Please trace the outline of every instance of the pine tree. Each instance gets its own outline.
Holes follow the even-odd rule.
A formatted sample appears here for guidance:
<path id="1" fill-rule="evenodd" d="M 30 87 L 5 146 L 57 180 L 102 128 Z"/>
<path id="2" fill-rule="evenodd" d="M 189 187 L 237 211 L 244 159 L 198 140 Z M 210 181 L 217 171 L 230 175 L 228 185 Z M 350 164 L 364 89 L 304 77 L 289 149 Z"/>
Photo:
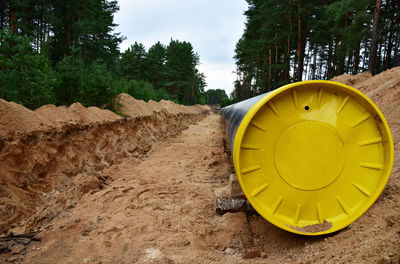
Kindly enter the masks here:
<path id="1" fill-rule="evenodd" d="M 53 62 L 59 61 L 64 55 L 70 55 L 71 49 L 79 50 L 80 56 L 87 62 L 89 62 L 100 59 L 109 65 L 116 61 L 119 54 L 118 46 L 122 39 L 119 35 L 111 32 L 117 26 L 113 22 L 113 15 L 118 9 L 117 1 L 95 0 L 89 0 L 85 1 L 79 0 L 71 0 L 67 1 L 52 1 L 52 13 L 50 21 L 52 28 L 53 35 L 51 38 L 51 53 Z"/>
<path id="2" fill-rule="evenodd" d="M 164 87 L 164 70 L 166 59 L 166 47 L 159 42 L 158 42 L 151 47 L 150 47 L 146 56 L 146 63 L 147 67 L 146 74 L 147 78 L 146 78 L 149 82 L 153 84 L 154 88 L 158 90 Z"/>
<path id="3" fill-rule="evenodd" d="M 285 1 L 269 0 L 265 1 L 257 0 L 247 0 L 249 7 L 245 13 L 246 19 L 246 26 L 242 36 L 237 43 L 235 53 L 238 77 L 233 92 L 235 101 L 245 99 L 258 94 L 272 90 L 290 81 L 296 81 L 306 79 L 328 79 L 344 73 L 351 73 L 356 74 L 367 69 L 366 65 L 377 65 L 371 71 L 379 72 L 392 66 L 392 62 L 399 53 L 399 4 L 397 0 L 383 1 L 381 7 L 377 9 L 374 16 L 376 0 L 345 0 L 341 1 L 321 0 L 289 0 Z M 373 28 L 376 33 L 370 34 Z M 374 25 L 386 25 L 380 27 Z"/>
<path id="4" fill-rule="evenodd" d="M 193 103 L 192 93 L 194 82 L 196 77 L 195 72 L 195 67 L 198 65 L 199 59 L 198 55 L 194 53 L 191 43 L 187 42 L 182 42 L 175 40 L 171 40 L 166 50 L 166 54 L 165 75 L 166 81 L 165 85 L 168 92 L 172 94 L 177 95 L 180 102 L 187 104 Z"/>
<path id="5" fill-rule="evenodd" d="M 376 2 L 374 14 L 374 21 L 372 31 L 372 37 L 370 53 L 370 58 L 369 62 L 368 69 L 373 75 L 376 74 L 377 70 L 377 55 L 378 41 L 379 27 L 380 17 L 382 0 L 376 0 Z"/>
<path id="6" fill-rule="evenodd" d="M 113 15 L 119 8 L 116 0 L 70 0 L 66 1 L 54 0 L 6 0 L 0 2 L 0 98 L 19 102 L 33 109 L 47 103 L 66 105 L 78 101 L 87 106 L 92 105 L 113 107 L 112 100 L 118 92 L 127 92 L 143 100 L 151 100 L 171 99 L 187 104 L 204 103 L 205 76 L 198 71 L 199 57 L 194 51 L 190 42 L 171 41 L 168 48 L 158 42 L 150 48 L 148 53 L 143 45 L 136 42 L 121 55 L 118 46 L 122 39 L 119 34 L 113 33 L 115 26 Z"/>
<path id="7" fill-rule="evenodd" d="M 124 75 L 128 80 L 132 79 L 139 80 L 145 80 L 146 78 L 145 72 L 146 66 L 146 57 L 147 53 L 143 44 L 136 42 L 128 48 L 122 55 L 121 62 L 121 68 Z"/>

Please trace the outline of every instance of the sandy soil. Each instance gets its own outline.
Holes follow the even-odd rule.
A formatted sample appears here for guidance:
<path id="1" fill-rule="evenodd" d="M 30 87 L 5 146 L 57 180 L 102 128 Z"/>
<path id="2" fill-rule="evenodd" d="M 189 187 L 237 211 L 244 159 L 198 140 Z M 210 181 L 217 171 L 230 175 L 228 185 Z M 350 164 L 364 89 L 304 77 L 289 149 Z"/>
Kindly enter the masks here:
<path id="1" fill-rule="evenodd" d="M 61 260 L 66 263 L 265 263 L 398 263 L 400 250 L 399 240 L 400 224 L 398 193 L 389 188 L 374 207 L 358 221 L 339 233 L 323 237 L 304 237 L 289 233 L 273 226 L 257 215 L 247 216 L 243 213 L 228 213 L 222 216 L 215 214 L 213 190 L 226 184 L 227 176 L 231 170 L 223 145 L 222 128 L 219 117 L 214 114 L 191 126 L 179 136 L 155 145 L 143 161 L 135 159 L 126 159 L 120 164 L 102 172 L 109 179 L 105 188 L 97 192 L 84 195 L 77 204 L 43 227 L 43 231 L 38 236 L 43 242 L 29 245 L 24 263 L 54 263 Z"/>
<path id="2" fill-rule="evenodd" d="M 33 177 L 32 181 L 48 181 L 47 189 L 40 189 L 44 194 L 39 207 L 35 207 L 34 213 L 24 221 L 3 229 L 5 235 L 9 230 L 19 234 L 38 230 L 36 237 L 42 241 L 13 242 L 9 247 L 13 251 L 0 255 L 0 262 L 31 263 L 297 263 L 400 263 L 400 170 L 399 162 L 400 122 L 400 66 L 373 77 L 369 74 L 339 76 L 333 79 L 358 88 L 374 100 L 386 116 L 392 131 L 395 143 L 395 162 L 392 174 L 387 186 L 378 201 L 357 221 L 341 231 L 328 236 L 312 237 L 299 236 L 282 230 L 270 224 L 258 215 L 247 215 L 243 212 L 220 215 L 215 214 L 214 190 L 226 185 L 229 174 L 233 172 L 230 158 L 224 146 L 223 126 L 219 114 L 211 113 L 204 117 L 202 108 L 198 106 L 186 110 L 169 102 L 143 104 L 123 95 L 121 101 L 126 102 L 125 114 L 131 118 L 84 126 L 57 137 L 46 137 L 40 134 L 32 141 L 22 141 L 29 146 L 22 152 L 45 159 L 37 153 L 49 148 L 31 150 L 51 142 L 57 147 L 63 140 L 76 140 L 77 148 L 68 143 L 64 158 L 54 164 L 54 169 L 65 163 L 72 173 L 67 177 L 56 169 L 53 174 L 65 176 L 50 177 L 47 171 L 40 177 Z M 27 184 L 34 197 L 37 190 L 34 185 Z M 91 149 L 86 141 L 105 148 Z M 24 161 L 27 156 L 21 154 L 19 162 Z M 4 146 L 0 156 L 0 164 L 4 153 Z M 13 190 L 10 182 L 6 191 Z M 19 160 L 14 159 L 9 168 Z M 4 139 L 3 144 L 10 146 Z M 85 165 L 71 166 L 76 163 Z"/>
<path id="3" fill-rule="evenodd" d="M 124 158 L 131 157 L 142 158 L 151 148 L 154 143 L 177 134 L 190 124 L 201 119 L 209 108 L 202 106 L 183 107 L 170 102 L 174 111 L 169 111 L 160 104 L 153 102 L 159 106 L 158 111 L 145 113 L 137 106 L 149 106 L 145 102 L 136 100 L 125 94 L 120 106 L 131 109 L 124 114 L 129 118 L 123 118 L 109 111 L 93 107 L 86 108 L 77 103 L 67 107 L 44 106 L 34 111 L 29 110 L 20 105 L 0 100 L 0 233 L 6 234 L 12 229 L 19 233 L 30 227 L 34 228 L 40 221 L 49 221 L 53 218 L 68 205 L 75 202 L 79 197 L 93 189 L 102 188 L 106 180 L 99 172 L 115 164 L 119 164 Z M 21 223 L 29 221 L 30 225 Z M 33 214 L 34 218 L 30 219 Z"/>
<path id="4" fill-rule="evenodd" d="M 26 263 L 54 263 L 61 259 L 66 263 L 78 263 L 82 262 L 97 263 L 132 263 L 136 262 L 187 263 L 192 259 L 217 260 L 230 259 L 230 256 L 225 256 L 222 251 L 242 229 L 247 232 L 244 215 L 227 215 L 223 217 L 217 216 L 213 204 L 213 187 L 220 186 L 231 168 L 224 151 L 219 115 L 209 115 L 206 119 L 192 126 L 177 137 L 155 144 L 143 161 L 132 158 L 125 159 L 121 164 L 106 169 L 102 173 L 108 180 L 105 188 L 94 193 L 84 195 L 74 207 L 61 214 L 48 225 L 43 226 L 44 231 L 37 237 L 43 239 L 39 250 L 28 250 L 25 260 Z"/>

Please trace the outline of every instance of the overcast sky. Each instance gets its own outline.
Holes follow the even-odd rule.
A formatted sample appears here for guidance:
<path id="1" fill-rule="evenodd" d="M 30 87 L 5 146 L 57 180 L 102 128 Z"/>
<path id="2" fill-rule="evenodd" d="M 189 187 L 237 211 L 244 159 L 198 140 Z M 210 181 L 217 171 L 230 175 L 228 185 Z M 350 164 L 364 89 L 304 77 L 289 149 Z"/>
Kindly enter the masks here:
<path id="1" fill-rule="evenodd" d="M 115 29 L 127 38 L 120 46 L 122 52 L 136 41 L 144 44 L 147 49 L 158 41 L 167 46 L 171 38 L 178 40 L 191 42 L 195 51 L 200 55 L 200 63 L 199 70 L 205 74 L 208 87 L 205 89 L 225 89 L 228 94 L 232 91 L 236 75 L 232 73 L 235 69 L 235 64 L 233 59 L 235 44 L 243 33 L 245 18 L 243 14 L 247 7 L 245 0 L 119 0 L 120 11 L 115 14 L 115 23 L 120 25 Z"/>

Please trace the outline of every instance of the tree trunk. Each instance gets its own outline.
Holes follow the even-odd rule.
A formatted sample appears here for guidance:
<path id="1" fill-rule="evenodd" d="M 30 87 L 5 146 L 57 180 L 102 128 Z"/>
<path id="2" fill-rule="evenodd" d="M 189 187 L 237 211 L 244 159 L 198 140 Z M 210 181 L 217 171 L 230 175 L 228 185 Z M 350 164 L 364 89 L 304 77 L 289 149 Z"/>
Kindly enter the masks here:
<path id="1" fill-rule="evenodd" d="M 372 33 L 372 39 L 370 53 L 370 58 L 368 68 L 372 75 L 375 75 L 377 72 L 377 55 L 378 41 L 379 25 L 381 6 L 382 0 L 376 0 L 376 4 L 374 14 L 374 19 Z"/>
<path id="2" fill-rule="evenodd" d="M 353 74 L 358 74 L 359 69 L 360 57 L 360 44 L 361 44 L 359 40 L 357 47 L 357 48 L 354 53 L 354 61 L 353 70 Z"/>
<path id="3" fill-rule="evenodd" d="M 343 54 L 342 55 L 340 50 L 341 48 L 340 44 L 341 42 L 341 36 L 339 35 L 337 35 L 334 42 L 334 58 L 336 58 L 336 61 L 332 64 L 334 64 L 333 75 L 332 77 L 335 76 L 343 74 L 345 57 Z"/>
<path id="4" fill-rule="evenodd" d="M 268 85 L 268 89 L 269 91 L 272 90 L 271 84 L 272 82 L 272 71 L 271 67 L 272 59 L 272 51 L 270 46 L 269 49 L 269 70 Z"/>
<path id="5" fill-rule="evenodd" d="M 382 51 L 382 47 L 384 44 L 385 43 L 383 39 L 382 41 L 383 41 L 382 43 L 378 43 L 377 59 L 376 62 L 376 73 L 380 73 L 379 72 L 381 68 L 381 61 L 383 60 Z"/>
<path id="6" fill-rule="evenodd" d="M 321 79 L 322 79 L 323 68 L 324 62 L 322 58 L 320 59 L 319 70 L 319 76 L 318 74 L 320 80 Z M 322 50 L 321 55 L 323 52 Z"/>
<path id="7" fill-rule="evenodd" d="M 301 2 L 302 1 L 298 0 L 298 60 L 297 77 L 297 81 L 301 81 L 302 80 L 302 76 L 304 63 L 304 59 L 303 40 L 302 36 L 303 36 L 302 28 L 301 11 Z"/>
<path id="8" fill-rule="evenodd" d="M 43 48 L 45 41 L 46 36 L 47 24 L 47 20 L 46 16 L 43 16 L 42 32 L 41 33 L 41 53 Z"/>
<path id="9" fill-rule="evenodd" d="M 308 49 L 305 55 L 304 61 L 305 61 L 304 69 L 305 69 L 305 76 L 306 80 L 308 78 L 309 66 L 309 51 Z M 302 71 L 304 72 L 304 70 Z"/>
<path id="10" fill-rule="evenodd" d="M 195 74 L 193 74 L 192 84 L 191 95 L 191 103 L 194 103 L 194 93 L 195 79 Z"/>
<path id="11" fill-rule="evenodd" d="M 285 51 L 284 64 L 285 65 L 284 72 L 284 78 L 282 78 L 286 81 L 290 80 L 289 79 L 290 63 L 290 49 L 289 45 L 288 45 Z"/>
<path id="12" fill-rule="evenodd" d="M 263 60 L 264 64 L 263 70 L 262 87 L 262 91 L 263 93 L 267 92 L 266 89 L 266 82 L 267 84 L 266 75 L 266 67 L 268 62 L 267 59 L 268 57 L 267 50 L 265 51 L 264 62 Z"/>
<path id="13" fill-rule="evenodd" d="M 7 6 L 6 8 L 6 3 L 2 2 L 4 3 L 0 3 L 0 13 L 1 11 L 0 18 L 0 30 L 4 31 L 3 30 L 3 28 L 5 24 L 5 20 L 6 12 L 5 13 Z"/>
<path id="14" fill-rule="evenodd" d="M 50 23 L 48 23 L 47 18 L 46 16 L 47 33 L 46 31 L 47 38 L 46 36 L 47 41 L 51 40 L 50 39 Z M 51 5 L 52 1 L 50 0 L 49 1 L 49 5 Z"/>
<path id="15" fill-rule="evenodd" d="M 257 52 L 256 71 L 256 77 L 257 89 L 259 84 L 259 83 L 263 83 L 264 83 L 265 67 L 265 60 L 263 57 L 264 52 Z M 259 37 L 260 43 L 262 43 L 263 35 L 262 28 L 262 24 L 260 24 L 260 32 Z M 265 89 L 262 87 L 265 85 L 261 84 L 261 89 Z M 261 68 L 261 74 L 259 68 Z M 260 66 L 261 64 L 261 67 Z"/>
<path id="16" fill-rule="evenodd" d="M 333 50 L 332 52 L 333 46 L 333 38 L 331 35 L 331 38 L 329 42 L 328 53 L 327 70 L 326 76 L 328 77 L 331 76 L 332 70 L 332 56 Z"/>
<path id="17" fill-rule="evenodd" d="M 15 34 L 17 33 L 17 29 L 15 24 L 16 20 L 15 10 L 10 7 L 9 14 L 9 25 L 11 32 Z"/>
<path id="18" fill-rule="evenodd" d="M 293 30 L 292 20 L 291 15 L 291 0 L 289 0 L 289 6 L 288 17 L 290 28 L 290 32 L 288 33 L 287 40 L 287 48 L 285 56 L 285 66 L 286 64 L 284 75 L 284 79 L 285 81 L 289 81 L 290 77 L 290 56 L 291 52 L 290 41 L 290 37 Z"/>
<path id="19" fill-rule="evenodd" d="M 365 70 L 366 66 L 366 53 L 365 48 L 366 50 L 366 45 L 364 45 L 364 56 L 362 56 L 363 60 L 362 61 L 362 71 Z"/>
<path id="20" fill-rule="evenodd" d="M 250 74 L 249 77 L 247 81 L 247 93 L 245 98 L 249 98 L 252 97 L 251 85 L 252 81 L 252 77 Z"/>
<path id="21" fill-rule="evenodd" d="M 316 76 L 316 68 L 317 60 L 318 50 L 317 45 L 314 49 L 313 59 L 312 72 L 312 79 L 314 80 Z"/>
<path id="22" fill-rule="evenodd" d="M 66 44 L 65 55 L 69 55 L 69 50 L 71 42 L 71 17 L 70 13 L 67 14 L 66 25 Z"/>
<path id="23" fill-rule="evenodd" d="M 393 45 L 393 31 L 394 21 L 392 20 L 391 22 L 389 32 L 390 30 L 389 38 L 387 44 L 386 55 L 384 59 L 385 60 L 383 68 L 383 70 L 389 69 L 391 66 L 391 56 Z"/>

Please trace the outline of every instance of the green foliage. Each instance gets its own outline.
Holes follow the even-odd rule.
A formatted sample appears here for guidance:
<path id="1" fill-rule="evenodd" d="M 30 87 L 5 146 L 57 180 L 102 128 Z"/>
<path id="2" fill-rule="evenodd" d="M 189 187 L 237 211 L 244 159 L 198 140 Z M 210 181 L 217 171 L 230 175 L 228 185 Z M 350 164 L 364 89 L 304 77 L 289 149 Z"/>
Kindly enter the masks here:
<path id="1" fill-rule="evenodd" d="M 138 99 L 158 101 L 164 99 L 186 104 L 205 103 L 204 90 L 206 77 L 198 71 L 199 58 L 190 43 L 173 40 L 167 47 L 157 41 L 147 52 L 143 44 L 136 42 L 121 55 L 118 46 L 123 38 L 113 32 L 116 25 L 113 21 L 113 15 L 119 8 L 116 0 L 80 0 L 58 1 L 20 0 L 0 1 L 0 98 L 20 103 L 33 109 L 45 104 L 68 105 L 78 101 L 87 106 L 95 106 L 113 108 L 114 104 L 113 99 L 119 93 L 126 92 Z"/>
<path id="2" fill-rule="evenodd" d="M 155 97 L 151 99 L 158 102 L 162 100 L 168 100 L 172 101 L 176 103 L 179 103 L 177 97 L 177 96 L 172 95 L 168 93 L 165 89 L 161 88 L 162 89 L 155 90 Z"/>
<path id="3" fill-rule="evenodd" d="M 234 87 L 233 96 L 234 101 L 240 101 L 258 94 L 265 93 L 290 82 L 306 79 L 328 79 L 344 73 L 356 74 L 365 71 L 372 56 L 371 49 L 373 21 L 377 18 L 374 15 L 376 0 L 345 0 L 341 1 L 313 0 L 308 1 L 298 0 L 283 1 L 269 0 L 264 1 L 256 0 L 246 0 L 249 6 L 245 14 L 247 19 L 245 29 L 242 36 L 237 43 L 235 53 L 238 77 Z M 399 53 L 400 31 L 400 2 L 396 0 L 382 1 L 381 14 L 379 19 L 378 54 L 377 58 L 379 71 L 387 69 L 393 66 L 393 59 Z"/>
<path id="4" fill-rule="evenodd" d="M 155 98 L 155 91 L 152 85 L 151 84 L 141 80 L 139 81 L 134 80 L 130 80 L 127 85 L 126 88 L 126 92 L 134 97 L 134 98 L 146 101 L 146 102 Z"/>
<path id="5" fill-rule="evenodd" d="M 106 105 L 111 103 L 110 101 L 120 92 L 112 87 L 112 78 L 111 74 L 107 69 L 106 64 L 96 60 L 92 63 L 86 67 L 86 70 L 81 84 L 79 101 L 83 102 L 82 104 L 86 106 L 92 106 L 90 105 L 101 106 Z"/>
<path id="6" fill-rule="evenodd" d="M 65 56 L 56 66 L 57 75 L 56 98 L 56 105 L 69 105 L 77 101 L 81 102 L 84 106 L 97 106 L 110 105 L 112 99 L 120 92 L 117 88 L 112 86 L 113 81 L 112 77 L 105 64 L 99 61 L 95 61 L 88 65 L 84 63 L 83 59 L 74 55 L 70 56 Z"/>
<path id="7" fill-rule="evenodd" d="M 128 94 L 139 100 L 143 100 L 147 102 L 151 100 L 155 101 L 168 100 L 176 101 L 176 98 L 175 98 L 163 89 L 155 90 L 152 84 L 142 80 L 138 81 L 136 80 L 132 80 L 120 79 L 116 84 L 117 89 L 119 92 L 123 92 Z"/>
<path id="8" fill-rule="evenodd" d="M 231 99 L 227 97 L 228 98 L 223 98 L 221 101 L 220 106 L 223 107 L 227 106 L 234 103 L 232 99 L 231 101 Z"/>
<path id="9" fill-rule="evenodd" d="M 33 52 L 28 40 L 7 31 L 4 33 L 0 33 L 1 42 L 0 43 L 0 98 L 10 101 L 14 101 L 30 108 L 36 108 L 45 104 L 49 104 L 54 102 L 54 95 L 53 91 L 55 83 L 55 77 L 53 72 L 46 57 L 41 54 Z"/>
<path id="10" fill-rule="evenodd" d="M 218 105 L 222 106 L 223 102 L 225 104 L 228 104 L 229 103 L 229 99 L 227 95 L 226 94 L 225 90 L 219 89 L 210 89 L 205 92 L 206 103 L 209 105 Z"/>
<path id="11" fill-rule="evenodd" d="M 122 55 L 121 62 L 121 66 L 124 76 L 128 79 L 145 80 L 146 58 L 146 51 L 144 45 L 140 43 L 135 42 L 134 44 L 125 51 Z"/>
<path id="12" fill-rule="evenodd" d="M 80 97 L 81 84 L 84 78 L 85 72 L 85 65 L 82 59 L 76 56 L 65 56 L 62 60 L 58 62 L 55 69 L 57 73 L 57 85 L 55 90 L 56 98 L 56 105 L 69 105 L 73 103 L 76 99 Z"/>
<path id="13" fill-rule="evenodd" d="M 111 33 L 116 26 L 113 21 L 113 14 L 119 10 L 117 1 L 95 0 L 71 0 L 67 1 L 53 1 L 45 8 L 49 12 L 48 21 L 52 26 L 53 35 L 49 39 L 51 47 L 51 56 L 53 63 L 56 63 L 66 55 L 70 55 L 73 46 L 79 50 L 79 56 L 89 63 L 95 60 L 100 59 L 108 65 L 110 65 L 115 62 L 119 55 L 118 45 L 122 40 L 119 34 Z"/>
<path id="14" fill-rule="evenodd" d="M 146 73 L 147 79 L 150 83 L 152 83 L 156 90 L 160 89 L 164 86 L 165 80 L 165 71 L 166 51 L 166 47 L 159 42 L 150 47 L 148 52 L 146 56 L 147 65 L 147 69 Z"/>
<path id="15" fill-rule="evenodd" d="M 136 98 L 146 100 L 154 97 L 150 94 L 149 96 L 141 93 L 150 93 L 150 89 L 144 84 L 150 83 L 157 94 L 160 89 L 160 94 L 154 98 L 166 99 L 165 92 L 169 93 L 171 98 L 176 101 L 185 104 L 205 103 L 205 99 L 202 95 L 206 84 L 204 74 L 198 71 L 199 57 L 194 51 L 190 42 L 183 42 L 176 40 L 171 40 L 167 47 L 158 42 L 151 47 L 147 53 L 142 43 L 136 42 L 122 54 L 121 63 L 121 67 L 124 77 L 129 80 L 136 80 L 133 87 L 139 87 L 137 92 L 129 92 Z"/>
<path id="16" fill-rule="evenodd" d="M 187 42 L 182 42 L 175 40 L 171 40 L 166 50 L 166 56 L 167 58 L 165 68 L 165 80 L 166 78 L 165 86 L 168 91 L 173 94 L 178 95 L 179 101 L 185 104 L 191 104 L 196 103 L 195 96 L 195 89 L 201 89 L 199 85 L 195 85 L 196 79 L 201 77 L 196 74 L 196 67 L 199 63 L 199 59 L 198 55 L 194 53 L 191 43 Z"/>

